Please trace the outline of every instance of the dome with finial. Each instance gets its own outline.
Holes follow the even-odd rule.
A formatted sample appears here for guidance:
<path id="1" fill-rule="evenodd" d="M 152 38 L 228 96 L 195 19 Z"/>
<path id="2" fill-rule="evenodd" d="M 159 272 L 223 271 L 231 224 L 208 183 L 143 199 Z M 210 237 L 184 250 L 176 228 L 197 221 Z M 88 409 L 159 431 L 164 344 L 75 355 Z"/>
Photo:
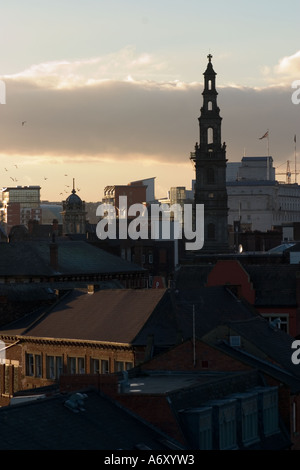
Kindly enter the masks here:
<path id="1" fill-rule="evenodd" d="M 75 185 L 75 181 L 73 178 L 73 189 L 71 194 L 66 200 L 64 205 L 66 209 L 72 210 L 76 209 L 74 210 L 82 209 L 83 204 L 81 198 L 76 194 Z"/>

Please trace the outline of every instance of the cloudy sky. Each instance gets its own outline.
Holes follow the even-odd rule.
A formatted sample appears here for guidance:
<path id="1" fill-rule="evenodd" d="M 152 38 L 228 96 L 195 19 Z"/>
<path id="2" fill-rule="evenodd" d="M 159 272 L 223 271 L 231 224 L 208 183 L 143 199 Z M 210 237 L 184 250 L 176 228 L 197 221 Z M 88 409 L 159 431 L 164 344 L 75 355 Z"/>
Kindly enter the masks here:
<path id="1" fill-rule="evenodd" d="M 0 34 L 1 46 L 0 75 L 0 187 L 15 185 L 42 185 L 41 199 L 55 201 L 64 200 L 71 191 L 73 177 L 84 201 L 101 201 L 105 185 L 125 184 L 138 179 L 156 177 L 156 197 L 164 197 L 171 186 L 190 186 L 195 173 L 189 156 L 199 138 L 198 119 L 202 102 L 203 77 L 209 51 L 213 56 L 212 62 L 217 75 L 218 102 L 223 119 L 222 138 L 227 144 L 228 161 L 240 161 L 243 155 L 258 156 L 267 155 L 267 139 L 258 140 L 269 129 L 269 149 L 279 173 L 285 172 L 288 160 L 294 172 L 294 135 L 300 135 L 300 105 L 292 104 L 292 83 L 300 79 L 299 0 L 288 0 L 284 2 L 224 0 L 159 0 L 47 0 L 0 0 L 1 24 Z"/>

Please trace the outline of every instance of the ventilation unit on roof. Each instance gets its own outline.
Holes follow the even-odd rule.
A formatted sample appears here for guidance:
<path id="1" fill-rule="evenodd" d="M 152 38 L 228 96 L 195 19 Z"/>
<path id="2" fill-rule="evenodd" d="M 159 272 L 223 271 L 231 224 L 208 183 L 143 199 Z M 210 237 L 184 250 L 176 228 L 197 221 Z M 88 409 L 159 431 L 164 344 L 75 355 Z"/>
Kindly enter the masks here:
<path id="1" fill-rule="evenodd" d="M 241 345 L 241 340 L 240 336 L 230 336 L 229 340 L 230 344 L 230 346 L 235 347 L 240 347 Z"/>
<path id="2" fill-rule="evenodd" d="M 85 411 L 85 408 L 83 407 L 84 403 L 84 401 L 87 397 L 87 395 L 86 394 L 78 393 L 74 393 L 69 399 L 64 402 L 64 406 L 68 408 L 70 410 L 75 413 L 77 413 L 81 411 Z"/>

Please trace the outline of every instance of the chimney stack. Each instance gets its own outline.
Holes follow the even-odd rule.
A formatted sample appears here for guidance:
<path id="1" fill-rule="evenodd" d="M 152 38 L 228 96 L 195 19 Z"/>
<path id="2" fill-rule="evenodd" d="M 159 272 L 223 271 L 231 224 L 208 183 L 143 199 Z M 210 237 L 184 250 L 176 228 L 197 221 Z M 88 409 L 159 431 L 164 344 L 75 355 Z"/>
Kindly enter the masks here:
<path id="1" fill-rule="evenodd" d="M 51 242 L 49 246 L 50 248 L 50 265 L 53 269 L 57 270 L 58 268 L 58 246 L 55 242 L 55 237 L 53 237 L 53 239 L 52 244 Z"/>

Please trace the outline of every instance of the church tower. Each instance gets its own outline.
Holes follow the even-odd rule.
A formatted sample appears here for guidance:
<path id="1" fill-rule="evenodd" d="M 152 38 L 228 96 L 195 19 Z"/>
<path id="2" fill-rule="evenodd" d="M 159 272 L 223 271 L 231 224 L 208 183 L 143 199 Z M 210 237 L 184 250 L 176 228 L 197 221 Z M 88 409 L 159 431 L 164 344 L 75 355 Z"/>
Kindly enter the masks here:
<path id="1" fill-rule="evenodd" d="M 191 153 L 191 159 L 194 163 L 196 176 L 195 189 L 195 196 L 194 200 L 195 204 L 204 204 L 204 245 L 201 252 L 206 253 L 225 253 L 229 251 L 228 236 L 228 215 L 226 181 L 226 146 L 221 140 L 221 125 L 222 119 L 219 114 L 220 110 L 217 104 L 216 75 L 211 60 L 213 55 L 209 54 L 207 68 L 204 74 L 203 104 L 199 118 L 200 136 L 200 141 L 195 146 L 195 151 Z"/>

